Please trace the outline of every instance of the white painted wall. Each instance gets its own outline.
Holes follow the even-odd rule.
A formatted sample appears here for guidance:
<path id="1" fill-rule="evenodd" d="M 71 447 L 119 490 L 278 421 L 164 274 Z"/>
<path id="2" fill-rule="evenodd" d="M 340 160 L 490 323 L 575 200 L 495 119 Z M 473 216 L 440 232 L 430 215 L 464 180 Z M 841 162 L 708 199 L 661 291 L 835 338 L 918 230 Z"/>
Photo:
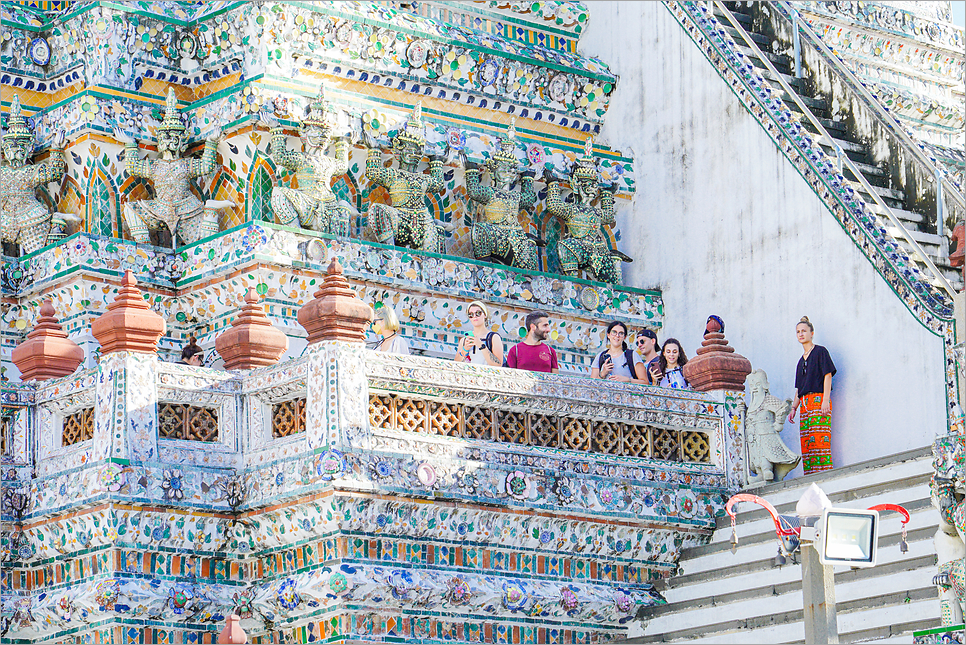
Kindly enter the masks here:
<path id="1" fill-rule="evenodd" d="M 884 281 L 736 97 L 661 2 L 592 3 L 590 25 L 580 44 L 581 53 L 603 59 L 620 78 L 599 140 L 635 158 L 638 193 L 617 215 L 623 234 L 623 250 L 637 259 L 625 268 L 625 284 L 663 290 L 666 312 L 665 336 L 678 337 L 691 358 L 701 339 L 708 314 L 723 316 L 730 345 L 769 374 L 773 395 L 790 398 L 794 387 L 794 370 L 802 351 L 795 338 L 795 324 L 807 314 L 816 327 L 816 342 L 828 348 L 839 371 L 833 382 L 833 459 L 840 466 L 930 444 L 935 432 L 945 432 L 942 342 L 921 326 Z M 786 424 L 782 437 L 797 452 L 800 448 L 797 425 Z"/>

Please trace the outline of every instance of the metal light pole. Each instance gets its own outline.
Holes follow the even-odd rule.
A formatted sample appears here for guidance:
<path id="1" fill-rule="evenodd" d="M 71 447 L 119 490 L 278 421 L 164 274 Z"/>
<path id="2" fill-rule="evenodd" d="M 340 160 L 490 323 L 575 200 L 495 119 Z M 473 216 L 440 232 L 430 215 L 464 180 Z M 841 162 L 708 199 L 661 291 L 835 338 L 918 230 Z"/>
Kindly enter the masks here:
<path id="1" fill-rule="evenodd" d="M 732 507 L 743 500 L 760 505 L 772 516 L 779 541 L 779 554 L 775 561 L 783 564 L 786 556 L 800 555 L 802 568 L 803 615 L 806 644 L 839 643 L 838 638 L 833 566 L 830 561 L 866 567 L 875 565 L 875 545 L 877 538 L 878 511 L 898 511 L 903 517 L 900 550 L 906 552 L 906 525 L 910 519 L 909 513 L 901 506 L 890 504 L 876 505 L 867 511 L 833 510 L 826 495 L 813 483 L 796 506 L 796 514 L 780 515 L 770 503 L 760 497 L 749 494 L 738 494 L 729 499 L 725 509 L 731 519 L 732 529 L 731 545 L 733 554 L 737 548 L 736 515 Z M 873 517 L 874 521 L 869 524 L 867 554 L 853 561 L 849 557 L 830 552 L 841 546 L 840 527 L 838 531 L 830 531 L 827 515 L 850 516 L 847 522 L 856 517 Z"/>

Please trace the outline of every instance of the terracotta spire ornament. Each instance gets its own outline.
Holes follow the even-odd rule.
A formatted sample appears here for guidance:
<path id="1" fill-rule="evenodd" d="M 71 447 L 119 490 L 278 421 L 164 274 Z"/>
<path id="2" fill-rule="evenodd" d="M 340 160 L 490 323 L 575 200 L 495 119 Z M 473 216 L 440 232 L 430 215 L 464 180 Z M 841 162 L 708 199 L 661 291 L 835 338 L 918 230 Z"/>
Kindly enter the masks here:
<path id="1" fill-rule="evenodd" d="M 308 343 L 312 344 L 324 340 L 335 340 L 364 343 L 366 325 L 373 320 L 374 314 L 371 307 L 358 298 L 343 275 L 343 269 L 337 258 L 333 258 L 326 272 L 326 276 L 321 286 L 314 294 L 314 299 L 301 307 L 297 316 L 299 324 L 308 332 Z"/>
<path id="2" fill-rule="evenodd" d="M 249 288 L 245 296 L 241 313 L 231 322 L 231 327 L 216 338 L 215 347 L 224 360 L 224 365 L 226 370 L 252 369 L 277 363 L 280 357 L 288 349 L 288 339 L 284 333 L 272 325 L 259 302 L 259 298 L 254 288 Z"/>
<path id="3" fill-rule="evenodd" d="M 84 359 L 84 351 L 67 336 L 54 316 L 55 310 L 50 300 L 45 300 L 40 310 L 40 316 L 32 331 L 28 334 L 27 339 L 13 350 L 12 359 L 21 373 L 21 378 L 24 382 L 32 380 L 40 381 L 66 376 L 73 373 Z"/>
<path id="4" fill-rule="evenodd" d="M 122 285 L 114 301 L 108 306 L 107 311 L 92 322 L 92 332 L 102 347 L 102 354 L 124 351 L 129 351 L 156 354 L 158 342 L 166 327 L 164 319 L 149 307 L 140 290 L 136 288 L 137 281 L 131 271 L 127 269 L 121 281 Z"/>
<path id="5" fill-rule="evenodd" d="M 222 644 L 244 644 L 248 642 L 247 634 L 242 628 L 240 624 L 241 619 L 237 614 L 232 614 L 226 618 L 225 626 L 218 637 L 217 643 Z"/>
<path id="6" fill-rule="evenodd" d="M 696 352 L 697 356 L 689 361 L 683 368 L 683 374 L 692 388 L 697 391 L 729 390 L 744 391 L 744 381 L 751 372 L 750 361 L 737 353 L 728 343 L 723 333 L 706 331 L 702 345 Z"/>

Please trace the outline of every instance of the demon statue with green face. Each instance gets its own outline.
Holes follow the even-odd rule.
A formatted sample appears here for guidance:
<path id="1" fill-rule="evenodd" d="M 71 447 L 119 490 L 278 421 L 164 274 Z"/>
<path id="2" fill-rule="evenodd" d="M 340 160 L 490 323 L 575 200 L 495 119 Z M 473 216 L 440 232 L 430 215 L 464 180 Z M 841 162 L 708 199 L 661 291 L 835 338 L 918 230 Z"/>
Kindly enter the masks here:
<path id="1" fill-rule="evenodd" d="M 580 270 L 586 270 L 598 280 L 617 285 L 621 280 L 621 260 L 630 261 L 627 257 L 609 247 L 602 227 L 616 225 L 614 198 L 616 185 L 602 189 L 592 151 L 592 139 L 587 139 L 583 156 L 574 164 L 569 183 L 575 200 L 570 204 L 562 198 L 560 188 L 561 179 L 548 177 L 547 209 L 561 219 L 566 229 L 564 236 L 557 245 L 557 252 L 562 272 L 569 276 L 577 276 Z"/>
<path id="2" fill-rule="evenodd" d="M 22 113 L 19 97 L 14 95 L 2 143 L 3 161 L 0 165 L 0 230 L 3 242 L 18 244 L 23 255 L 44 247 L 51 227 L 52 213 L 36 198 L 35 188 L 62 179 L 65 170 L 63 133 L 58 134 L 52 148 L 49 161 L 33 165 L 29 161 L 33 146 L 33 138 Z"/>
<path id="3" fill-rule="evenodd" d="M 392 148 L 399 162 L 399 169 L 383 167 L 381 150 L 369 139 L 369 149 L 366 163 L 366 177 L 372 182 L 388 189 L 392 205 L 372 204 L 368 212 L 368 226 L 372 235 L 377 242 L 394 244 L 398 246 L 439 253 L 444 252 L 444 234 L 424 202 L 427 193 L 440 191 L 444 185 L 442 159 L 432 158 L 429 164 L 429 174 L 415 171 L 422 158 L 426 141 L 421 117 L 421 104 L 417 104 L 406 124 L 393 139 Z"/>
<path id="4" fill-rule="evenodd" d="M 221 136 L 220 129 L 213 138 L 206 140 L 201 160 L 180 157 L 187 145 L 186 133 L 177 106 L 177 100 L 173 88 L 168 89 L 164 120 L 157 129 L 157 147 L 160 157 L 154 160 L 140 159 L 137 154 L 138 144 L 116 128 L 114 137 L 125 142 L 126 166 L 129 175 L 149 179 L 153 184 L 156 195 L 155 199 L 128 202 L 124 208 L 123 215 L 132 236 L 137 243 L 151 243 L 151 232 L 166 228 L 171 234 L 173 247 L 177 238 L 184 244 L 189 244 L 218 232 L 218 209 L 234 205 L 230 202 L 210 201 L 203 203 L 190 191 L 190 179 L 212 173 L 216 169 L 217 149 Z"/>
<path id="5" fill-rule="evenodd" d="M 300 125 L 300 136 L 304 152 L 287 149 L 283 130 L 273 118 L 267 115 L 262 119 L 270 125 L 272 158 L 278 164 L 296 173 L 299 189 L 294 189 L 278 186 L 273 189 L 271 200 L 272 208 L 279 223 L 291 225 L 297 220 L 300 227 L 340 236 L 348 236 L 350 219 L 355 210 L 345 202 L 339 202 L 330 187 L 332 178 L 343 175 L 348 169 L 349 142 L 343 138 L 335 142 L 335 157 L 326 156 L 326 150 L 330 141 L 331 125 L 329 118 L 329 106 L 320 87 L 319 95 L 308 107 Z"/>
<path id="6" fill-rule="evenodd" d="M 538 269 L 536 245 L 519 224 L 518 215 L 521 209 L 530 210 L 536 202 L 532 172 L 520 172 L 517 158 L 513 153 L 516 143 L 514 126 L 512 121 L 506 136 L 499 139 L 499 149 L 487 164 L 492 186 L 481 186 L 480 168 L 475 164 L 466 163 L 465 177 L 467 192 L 470 199 L 482 205 L 481 221 L 474 222 L 471 231 L 472 246 L 475 258 L 532 270 Z M 519 186 L 510 188 L 516 180 Z"/>

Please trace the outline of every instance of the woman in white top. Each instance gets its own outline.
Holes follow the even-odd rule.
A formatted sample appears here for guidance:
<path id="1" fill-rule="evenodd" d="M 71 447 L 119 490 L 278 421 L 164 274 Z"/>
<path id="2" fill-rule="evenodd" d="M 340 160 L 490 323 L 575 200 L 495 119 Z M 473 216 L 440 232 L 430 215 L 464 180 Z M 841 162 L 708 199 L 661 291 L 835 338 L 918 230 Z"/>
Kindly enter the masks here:
<path id="1" fill-rule="evenodd" d="M 625 341 L 627 334 L 627 327 L 622 322 L 614 321 L 608 325 L 606 335 L 608 346 L 595 357 L 591 370 L 591 377 L 626 382 L 641 380 L 645 382 L 647 377 L 645 367 L 641 358 L 634 350 L 629 349 Z"/>
<path id="2" fill-rule="evenodd" d="M 408 344 L 401 334 L 401 327 L 393 308 L 388 305 L 384 304 L 376 309 L 376 319 L 373 325 L 373 331 L 383 338 L 376 347 L 376 351 L 406 355 L 410 354 Z"/>
<path id="3" fill-rule="evenodd" d="M 468 319 L 472 326 L 472 333 L 460 339 L 457 355 L 454 359 L 458 362 L 468 362 L 476 364 L 495 366 L 503 366 L 504 348 L 502 340 L 498 333 L 489 330 L 488 311 L 484 303 L 477 301 L 472 301 L 467 308 Z"/>

